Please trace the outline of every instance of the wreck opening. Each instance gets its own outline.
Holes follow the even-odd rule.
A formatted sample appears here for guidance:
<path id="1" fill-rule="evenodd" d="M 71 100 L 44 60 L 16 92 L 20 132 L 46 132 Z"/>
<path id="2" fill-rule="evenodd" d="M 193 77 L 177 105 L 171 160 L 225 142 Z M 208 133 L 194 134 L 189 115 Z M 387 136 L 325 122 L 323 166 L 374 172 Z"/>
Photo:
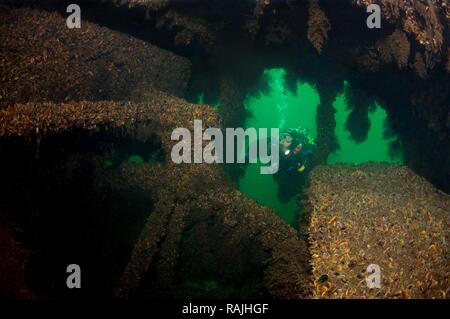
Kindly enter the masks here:
<path id="1" fill-rule="evenodd" d="M 247 96 L 245 103 L 245 108 L 249 115 L 245 123 L 246 127 L 265 128 L 278 128 L 282 131 L 291 128 L 301 127 L 307 129 L 310 133 L 311 138 L 317 138 L 316 113 L 319 102 L 319 96 L 312 86 L 306 83 L 296 82 L 296 92 L 290 92 L 286 85 L 286 71 L 280 67 L 276 69 L 266 69 L 263 74 L 266 89 L 261 91 L 255 96 Z M 305 185 L 283 185 L 281 181 L 276 179 L 271 175 L 260 175 L 259 164 L 249 164 L 246 168 L 244 174 L 239 181 L 239 189 L 248 196 L 256 200 L 261 204 L 274 209 L 280 217 L 290 225 L 297 226 L 298 216 L 301 210 L 297 196 Z"/>
<path id="2" fill-rule="evenodd" d="M 349 103 L 353 102 L 354 96 L 360 96 L 365 93 L 351 92 L 352 88 L 347 81 L 343 81 L 343 90 L 337 95 L 333 105 L 336 123 L 334 133 L 337 139 L 338 148 L 329 154 L 326 163 L 330 165 L 340 163 L 358 164 L 372 162 L 402 163 L 402 150 L 398 145 L 400 141 L 390 127 L 385 109 L 375 102 L 365 99 L 366 106 L 350 107 Z M 317 116 L 317 108 L 320 103 L 320 97 L 316 89 L 308 83 L 296 82 L 296 91 L 291 92 L 286 83 L 286 70 L 282 68 L 276 69 L 266 69 L 263 74 L 264 78 L 264 88 L 254 96 L 247 96 L 244 103 L 247 114 L 246 127 L 275 127 L 281 130 L 291 128 L 301 127 L 306 129 L 312 139 L 316 139 L 318 129 L 322 129 L 323 123 Z M 309 184 L 305 183 L 284 185 L 282 181 L 275 179 L 269 175 L 261 175 L 259 171 L 259 164 L 250 164 L 245 166 L 245 171 L 239 180 L 239 189 L 245 194 L 270 208 L 274 208 L 278 215 L 289 224 L 297 227 L 299 218 L 302 213 L 300 196 Z M 315 145 L 320 149 L 322 144 Z M 367 124 L 363 119 L 367 116 Z"/>

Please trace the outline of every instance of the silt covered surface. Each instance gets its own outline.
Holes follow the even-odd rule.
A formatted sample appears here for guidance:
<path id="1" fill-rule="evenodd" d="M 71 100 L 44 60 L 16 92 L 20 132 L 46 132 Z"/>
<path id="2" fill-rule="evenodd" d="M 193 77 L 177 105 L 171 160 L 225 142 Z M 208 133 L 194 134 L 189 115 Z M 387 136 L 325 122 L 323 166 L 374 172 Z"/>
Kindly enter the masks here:
<path id="1" fill-rule="evenodd" d="M 310 208 L 309 245 L 311 256 L 313 297 L 318 298 L 448 298 L 449 288 L 449 249 L 450 197 L 436 188 L 404 166 L 381 164 L 366 164 L 358 166 L 347 165 L 319 166 L 310 174 L 311 185 L 308 191 L 308 204 Z M 367 267 L 371 264 L 378 264 L 381 269 L 381 288 L 371 290 L 366 283 Z"/>

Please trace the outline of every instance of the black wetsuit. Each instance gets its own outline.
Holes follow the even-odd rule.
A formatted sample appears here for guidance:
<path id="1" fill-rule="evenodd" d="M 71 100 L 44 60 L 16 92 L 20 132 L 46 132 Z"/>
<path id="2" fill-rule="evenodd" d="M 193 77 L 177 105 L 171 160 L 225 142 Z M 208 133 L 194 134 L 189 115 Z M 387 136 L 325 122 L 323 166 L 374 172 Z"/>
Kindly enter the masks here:
<path id="1" fill-rule="evenodd" d="M 282 202 L 287 202 L 294 196 L 298 194 L 299 188 L 305 184 L 307 173 L 310 169 L 311 158 L 314 150 L 314 146 L 306 143 L 299 152 L 295 152 L 295 148 L 290 150 L 289 154 L 284 154 L 280 152 L 280 162 L 279 171 L 274 176 L 275 181 L 279 184 L 279 191 L 278 196 Z M 304 166 L 304 170 L 298 171 L 302 166 Z"/>
<path id="2" fill-rule="evenodd" d="M 307 167 L 310 162 L 312 155 L 313 151 L 313 147 L 310 145 L 306 145 L 297 152 L 294 150 L 290 150 L 288 154 L 280 154 L 280 170 L 287 172 L 289 174 L 295 174 L 299 173 L 298 169 L 303 166 Z"/>

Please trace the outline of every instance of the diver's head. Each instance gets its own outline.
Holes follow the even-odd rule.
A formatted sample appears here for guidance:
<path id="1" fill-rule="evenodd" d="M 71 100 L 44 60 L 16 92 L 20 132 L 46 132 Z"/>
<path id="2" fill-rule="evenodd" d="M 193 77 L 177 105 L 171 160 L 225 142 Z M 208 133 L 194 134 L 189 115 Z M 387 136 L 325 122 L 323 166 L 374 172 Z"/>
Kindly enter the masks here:
<path id="1" fill-rule="evenodd" d="M 308 141 L 310 140 L 308 132 L 306 129 L 300 127 L 298 128 L 290 129 L 286 129 L 282 131 L 280 142 L 285 142 L 283 143 L 289 142 L 289 144 L 288 148 L 294 148 L 298 145 L 301 145 L 312 144 Z"/>
<path id="2" fill-rule="evenodd" d="M 294 140 L 292 136 L 288 133 L 283 133 L 280 140 L 280 150 L 282 153 L 286 153 L 290 149 L 292 145 Z"/>

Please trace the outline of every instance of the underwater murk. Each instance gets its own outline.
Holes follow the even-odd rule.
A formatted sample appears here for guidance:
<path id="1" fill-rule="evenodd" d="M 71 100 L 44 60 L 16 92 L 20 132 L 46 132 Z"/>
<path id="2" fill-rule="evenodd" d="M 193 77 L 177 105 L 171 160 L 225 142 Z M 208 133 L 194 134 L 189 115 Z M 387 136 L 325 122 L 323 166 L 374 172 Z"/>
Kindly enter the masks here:
<path id="1" fill-rule="evenodd" d="M 363 298 L 388 299 L 431 298 L 448 299 L 450 291 L 449 245 L 450 241 L 450 91 L 449 6 L 446 0 L 388 1 L 319 0 L 189 1 L 94 0 L 77 3 L 49 0 L 40 2 L 0 0 L 0 299 L 152 299 L 191 300 L 170 309 L 179 315 L 225 315 L 265 314 L 278 299 L 320 299 Z M 214 303 L 208 300 L 252 300 L 246 303 Z"/>

